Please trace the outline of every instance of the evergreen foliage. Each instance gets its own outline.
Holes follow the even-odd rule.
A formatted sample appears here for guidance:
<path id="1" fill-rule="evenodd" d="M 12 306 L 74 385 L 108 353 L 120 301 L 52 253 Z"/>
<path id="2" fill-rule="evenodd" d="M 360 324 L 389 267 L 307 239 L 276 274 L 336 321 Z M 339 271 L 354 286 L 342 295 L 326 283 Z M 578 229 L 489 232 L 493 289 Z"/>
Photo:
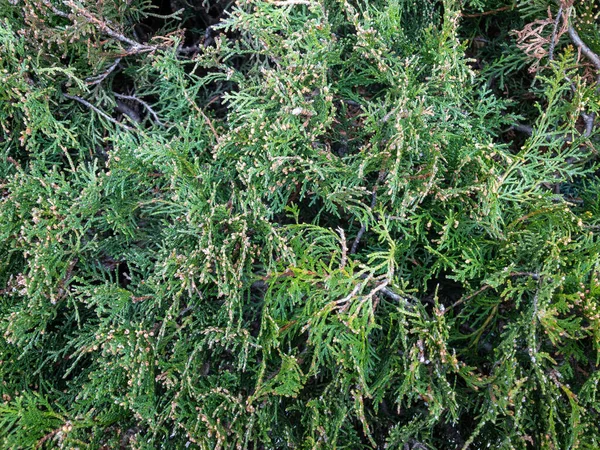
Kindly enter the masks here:
<path id="1" fill-rule="evenodd" d="M 467 448 L 595 449 L 600 447 L 600 238 L 600 173 L 598 165 L 600 97 L 600 2 L 593 0 L 245 0 L 166 1 L 0 0 L 0 448 L 169 448 L 234 449 L 335 448 L 444 449 Z"/>

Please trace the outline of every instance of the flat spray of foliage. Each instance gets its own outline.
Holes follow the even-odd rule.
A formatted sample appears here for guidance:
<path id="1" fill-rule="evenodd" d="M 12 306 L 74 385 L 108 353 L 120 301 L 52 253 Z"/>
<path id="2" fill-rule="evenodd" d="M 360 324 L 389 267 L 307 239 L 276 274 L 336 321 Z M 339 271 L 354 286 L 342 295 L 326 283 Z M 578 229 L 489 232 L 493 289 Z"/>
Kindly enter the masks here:
<path id="1" fill-rule="evenodd" d="M 214 0 L 149 2 L 145 0 L 0 0 L 0 448 L 327 449 L 597 449 L 600 445 L 600 177 L 599 172 L 600 44 L 598 0 L 370 0 Z"/>

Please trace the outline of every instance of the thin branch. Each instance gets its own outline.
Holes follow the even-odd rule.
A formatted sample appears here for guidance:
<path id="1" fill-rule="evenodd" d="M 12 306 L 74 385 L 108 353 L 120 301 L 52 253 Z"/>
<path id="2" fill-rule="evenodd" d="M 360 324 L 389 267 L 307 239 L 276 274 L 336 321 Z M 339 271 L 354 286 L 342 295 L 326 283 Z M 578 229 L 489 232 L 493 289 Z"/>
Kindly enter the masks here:
<path id="1" fill-rule="evenodd" d="M 205 114 L 203 110 L 199 108 L 197 104 L 188 96 L 187 90 L 183 90 L 183 93 L 186 99 L 192 106 L 203 118 L 210 129 L 217 142 L 219 141 L 219 137 L 213 124 L 209 117 Z"/>
<path id="2" fill-rule="evenodd" d="M 363 224 L 360 229 L 355 239 L 351 248 L 350 254 L 355 254 L 358 248 L 358 246 L 362 237 L 366 231 L 366 224 Z"/>
<path id="3" fill-rule="evenodd" d="M 450 310 L 486 291 L 492 288 L 492 285 L 485 284 L 478 290 L 466 296 L 462 297 L 445 310 L 444 313 Z M 541 278 L 539 274 L 534 272 L 511 272 L 509 275 L 510 277 L 527 276 L 531 278 L 536 281 L 539 281 Z"/>
<path id="4" fill-rule="evenodd" d="M 596 68 L 598 70 L 600 70 L 600 57 L 590 49 L 580 37 L 572 25 L 568 26 L 568 32 L 570 37 L 573 42 L 579 49 L 590 61 Z"/>
<path id="5" fill-rule="evenodd" d="M 121 61 L 121 59 L 119 56 L 114 62 L 106 71 L 98 75 L 91 77 L 87 78 L 86 81 L 89 85 L 95 85 L 100 83 L 110 75 L 118 66 Z"/>
<path id="6" fill-rule="evenodd" d="M 15 166 L 18 170 L 22 170 L 22 168 L 18 161 L 16 161 L 13 157 L 9 156 L 5 158 L 7 159 L 6 160 Z"/>
<path id="7" fill-rule="evenodd" d="M 461 13 L 461 17 L 466 18 L 476 18 L 491 15 L 498 14 L 496 13 L 507 11 L 511 11 L 514 9 L 514 5 L 508 5 L 503 7 L 479 13 L 467 14 Z"/>
<path id="8" fill-rule="evenodd" d="M 70 19 L 69 14 L 62 11 L 57 8 L 53 5 L 51 3 L 49 0 L 42 0 L 42 3 L 48 8 L 53 11 L 53 13 L 60 17 L 68 19 Z"/>
<path id="9" fill-rule="evenodd" d="M 553 29 L 550 46 L 548 54 L 549 61 L 552 61 L 554 56 L 554 51 L 556 43 L 556 39 L 558 30 L 558 28 L 562 14 L 563 9 L 561 4 L 558 10 Z"/>
<path id="10" fill-rule="evenodd" d="M 148 17 L 152 17 L 160 19 L 172 19 L 181 20 L 181 15 L 185 10 L 185 8 L 180 8 L 180 9 L 170 14 L 166 15 L 164 15 L 147 11 L 146 10 L 143 14 Z"/>
<path id="11" fill-rule="evenodd" d="M 381 289 L 381 293 L 388 297 L 389 298 L 395 301 L 400 302 L 410 303 L 411 298 L 405 297 L 404 297 L 396 293 L 391 290 L 386 286 Z"/>
<path id="12" fill-rule="evenodd" d="M 141 119 L 138 113 L 136 112 L 129 106 L 123 102 L 122 102 L 118 100 L 116 102 L 116 109 L 123 114 L 127 115 L 133 122 L 137 123 L 141 123 Z"/>
<path id="13" fill-rule="evenodd" d="M 86 100 L 80 97 L 71 95 L 64 93 L 63 95 L 64 97 L 78 102 L 92 110 L 110 122 L 130 131 L 135 131 L 134 128 L 128 126 L 116 120 Z"/>
<path id="14" fill-rule="evenodd" d="M 486 284 L 481 288 L 473 293 L 467 296 L 462 297 L 454 303 L 447 309 L 444 311 L 446 312 L 452 309 L 482 293 L 486 291 L 487 290 L 492 288 L 492 286 Z"/>
<path id="15" fill-rule="evenodd" d="M 345 268 L 347 261 L 347 254 L 348 252 L 347 243 L 344 231 L 341 227 L 337 227 L 339 228 L 337 230 L 340 236 L 341 246 L 342 251 L 339 270 L 343 270 Z"/>
<path id="16" fill-rule="evenodd" d="M 564 133 L 546 133 L 545 138 L 547 142 L 551 142 L 558 139 L 562 140 L 568 143 L 574 142 L 574 141 L 579 135 L 570 134 Z M 531 137 L 533 134 L 534 129 L 531 125 L 520 124 L 518 123 L 511 126 L 511 129 L 525 134 Z"/>
<path id="17" fill-rule="evenodd" d="M 273 5 L 278 6 L 284 6 L 301 5 L 305 5 L 309 6 L 315 4 L 311 1 L 307 0 L 287 0 L 283 1 L 275 1 L 271 2 Z"/>
<path id="18" fill-rule="evenodd" d="M 143 44 L 129 38 L 110 27 L 107 22 L 93 15 L 70 0 L 64 3 L 72 9 L 70 13 L 65 12 L 57 8 L 48 0 L 42 0 L 42 3 L 56 15 L 69 20 L 73 23 L 73 17 L 83 17 L 86 22 L 95 25 L 100 32 L 128 46 L 120 56 L 126 56 L 143 53 L 147 53 L 166 48 L 159 45 L 151 45 Z M 198 52 L 199 46 L 191 46 L 177 48 L 177 52 L 182 54 Z M 176 15 L 182 11 L 177 11 L 167 16 L 163 16 L 152 13 L 146 13 L 148 16 L 166 18 L 173 18 L 177 19 Z M 106 74 L 97 81 L 93 81 L 96 77 L 90 78 L 91 84 L 96 84 L 100 82 L 115 69 L 111 66 Z"/>
<path id="19" fill-rule="evenodd" d="M 523 276 L 527 276 L 532 278 L 532 279 L 537 281 L 540 280 L 540 276 L 538 273 L 534 272 L 511 272 L 509 275 L 512 277 Z"/>
<path id="20" fill-rule="evenodd" d="M 58 295 L 57 299 L 60 299 L 66 296 L 67 292 L 64 286 L 71 280 L 74 269 L 76 265 L 79 261 L 79 258 L 75 257 L 69 264 L 67 268 L 66 273 L 63 279 L 59 282 L 58 287 Z"/>
<path id="21" fill-rule="evenodd" d="M 532 136 L 533 132 L 533 127 L 529 126 L 530 125 L 518 124 L 519 123 L 512 125 L 512 127 L 511 128 L 515 130 L 523 133 L 529 135 L 527 136 Z"/>
<path id="22" fill-rule="evenodd" d="M 200 47 L 197 45 L 190 45 L 192 46 L 179 47 L 177 50 L 178 53 L 183 54 L 195 53 L 200 51 Z"/>
<path id="23" fill-rule="evenodd" d="M 114 30 L 104 21 L 92 15 L 85 9 L 80 7 L 72 1 L 65 2 L 65 4 L 71 8 L 72 13 L 70 14 L 63 11 L 57 8 L 48 0 L 42 0 L 42 3 L 55 14 L 61 17 L 73 21 L 72 16 L 76 15 L 85 19 L 85 21 L 96 26 L 100 32 L 109 36 L 129 46 L 126 53 L 131 54 L 147 52 L 151 52 L 157 50 L 159 46 L 151 46 L 139 43 Z"/>
<path id="24" fill-rule="evenodd" d="M 65 2 L 65 4 L 82 17 L 89 23 L 96 25 L 99 31 L 117 40 L 130 46 L 129 52 L 137 53 L 154 51 L 159 47 L 141 44 L 112 29 L 107 23 L 91 14 L 85 9 L 80 7 L 72 1 Z"/>
<path id="25" fill-rule="evenodd" d="M 571 24 L 568 28 L 568 32 L 571 39 L 578 48 L 596 68 L 599 72 L 597 75 L 597 92 L 600 92 L 600 57 L 588 47 Z M 595 113 L 587 114 L 581 114 L 585 124 L 584 134 L 585 137 L 589 137 L 593 131 L 595 124 Z"/>
<path id="26" fill-rule="evenodd" d="M 155 123 L 161 126 L 164 126 L 164 124 L 159 118 L 157 114 L 149 104 L 135 96 L 131 95 L 126 95 L 115 93 L 113 94 L 116 98 L 135 101 L 142 105 L 153 117 Z"/>
<path id="27" fill-rule="evenodd" d="M 34 448 L 37 450 L 38 449 L 42 447 L 44 443 L 57 434 L 61 431 L 62 427 L 60 427 L 56 429 L 52 431 L 51 431 L 42 437 L 36 444 Z"/>
<path id="28" fill-rule="evenodd" d="M 371 210 L 373 210 L 376 204 L 377 193 L 376 192 L 379 185 L 384 179 L 386 174 L 382 171 L 379 176 L 373 188 L 372 193 L 372 197 L 370 207 Z M 366 231 L 366 223 L 361 225 L 361 227 L 352 245 L 351 249 L 350 254 L 354 254 L 357 252 L 360 241 L 362 237 Z"/>
<path id="29" fill-rule="evenodd" d="M 412 304 L 412 302 L 418 302 L 418 299 L 413 296 L 401 295 L 397 294 L 388 287 L 390 281 L 389 279 L 385 279 L 376 287 L 375 292 L 379 291 L 384 295 L 389 298 L 395 301 L 407 304 Z M 361 277 L 359 278 L 366 279 L 369 277 L 365 274 L 359 276 Z"/>
<path id="30" fill-rule="evenodd" d="M 595 117 L 597 116 L 593 112 L 589 114 L 583 113 L 581 115 L 582 119 L 583 118 L 585 125 L 583 136 L 588 137 L 590 136 L 593 130 L 595 122 Z"/>

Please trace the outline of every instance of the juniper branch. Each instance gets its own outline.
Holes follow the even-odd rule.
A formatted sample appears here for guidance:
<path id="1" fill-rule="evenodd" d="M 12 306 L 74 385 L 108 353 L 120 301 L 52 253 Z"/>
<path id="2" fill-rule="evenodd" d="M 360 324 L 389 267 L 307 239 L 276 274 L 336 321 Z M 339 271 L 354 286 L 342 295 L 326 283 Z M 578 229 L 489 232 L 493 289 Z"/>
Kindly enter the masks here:
<path id="1" fill-rule="evenodd" d="M 92 110 L 110 122 L 130 131 L 134 131 L 134 129 L 122 123 L 111 117 L 97 107 L 86 100 L 80 97 L 71 95 L 64 93 L 63 95 L 64 97 L 78 102 Z"/>
<path id="2" fill-rule="evenodd" d="M 461 13 L 461 17 L 466 18 L 477 18 L 492 15 L 494 15 L 501 12 L 510 11 L 514 9 L 514 5 L 506 5 L 508 6 L 501 7 L 493 10 L 485 11 L 480 13 L 476 13 L 468 14 Z"/>
<path id="3" fill-rule="evenodd" d="M 107 68 L 104 72 L 98 75 L 91 77 L 87 78 L 86 81 L 90 85 L 95 85 L 101 83 L 105 79 L 117 68 L 120 63 L 122 58 L 121 59 L 120 57 L 115 60 L 113 64 Z"/>
<path id="4" fill-rule="evenodd" d="M 137 123 L 141 123 L 141 119 L 139 115 L 129 106 L 123 102 L 118 100 L 116 102 L 116 109 L 120 112 L 128 116 L 133 122 Z"/>
<path id="5" fill-rule="evenodd" d="M 114 30 L 104 21 L 94 16 L 85 9 L 80 7 L 75 2 L 69 1 L 64 3 L 71 8 L 72 13 L 67 13 L 57 8 L 48 0 L 42 0 L 42 3 L 54 13 L 60 17 L 67 19 L 72 20 L 72 15 L 76 14 L 80 17 L 84 18 L 86 22 L 95 25 L 100 32 L 120 42 L 128 45 L 127 54 L 132 54 L 150 52 L 156 51 L 159 47 L 142 44 L 133 40 Z"/>
<path id="6" fill-rule="evenodd" d="M 372 192 L 372 196 L 370 205 L 370 209 L 373 210 L 376 204 L 377 194 L 377 189 L 379 185 L 384 178 L 386 174 L 384 172 L 380 172 L 379 176 L 373 188 Z M 360 241 L 366 230 L 366 223 L 361 225 L 361 227 L 351 247 L 350 254 L 354 254 L 357 252 Z"/>
<path id="7" fill-rule="evenodd" d="M 553 28 L 548 55 L 549 62 L 550 61 L 552 61 L 554 57 L 554 51 L 556 43 L 556 39 L 558 30 L 559 23 L 562 16 L 563 9 L 562 4 L 558 9 L 557 13 Z"/>
<path id="8" fill-rule="evenodd" d="M 569 25 L 568 30 L 569 35 L 572 41 L 590 61 L 596 68 L 596 69 L 600 71 L 600 56 L 593 52 L 581 38 L 577 32 L 572 25 Z"/>
<path id="9" fill-rule="evenodd" d="M 570 37 L 573 42 L 579 49 L 596 68 L 598 72 L 597 77 L 597 90 L 600 94 L 600 57 L 592 50 L 589 47 L 581 38 L 572 25 L 568 26 L 568 32 Z M 590 136 L 595 125 L 595 116 L 594 112 L 589 114 L 581 114 L 585 124 L 584 136 Z"/>
<path id="10" fill-rule="evenodd" d="M 114 94 L 115 97 L 120 99 L 131 100 L 136 102 L 140 104 L 151 114 L 153 118 L 155 123 L 161 126 L 164 126 L 164 124 L 159 118 L 157 114 L 154 110 L 148 103 L 133 95 L 126 95 L 115 93 Z"/>

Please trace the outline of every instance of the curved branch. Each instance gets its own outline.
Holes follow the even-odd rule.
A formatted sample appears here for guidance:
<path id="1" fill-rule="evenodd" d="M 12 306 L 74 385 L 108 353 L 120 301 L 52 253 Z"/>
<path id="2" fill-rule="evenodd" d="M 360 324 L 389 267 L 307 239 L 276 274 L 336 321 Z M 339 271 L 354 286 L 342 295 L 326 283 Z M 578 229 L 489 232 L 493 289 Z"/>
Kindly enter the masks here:
<path id="1" fill-rule="evenodd" d="M 572 25 L 569 25 L 568 30 L 569 35 L 574 44 L 580 49 L 581 53 L 583 53 L 600 72 L 600 57 L 589 48 L 579 35 Z"/>

